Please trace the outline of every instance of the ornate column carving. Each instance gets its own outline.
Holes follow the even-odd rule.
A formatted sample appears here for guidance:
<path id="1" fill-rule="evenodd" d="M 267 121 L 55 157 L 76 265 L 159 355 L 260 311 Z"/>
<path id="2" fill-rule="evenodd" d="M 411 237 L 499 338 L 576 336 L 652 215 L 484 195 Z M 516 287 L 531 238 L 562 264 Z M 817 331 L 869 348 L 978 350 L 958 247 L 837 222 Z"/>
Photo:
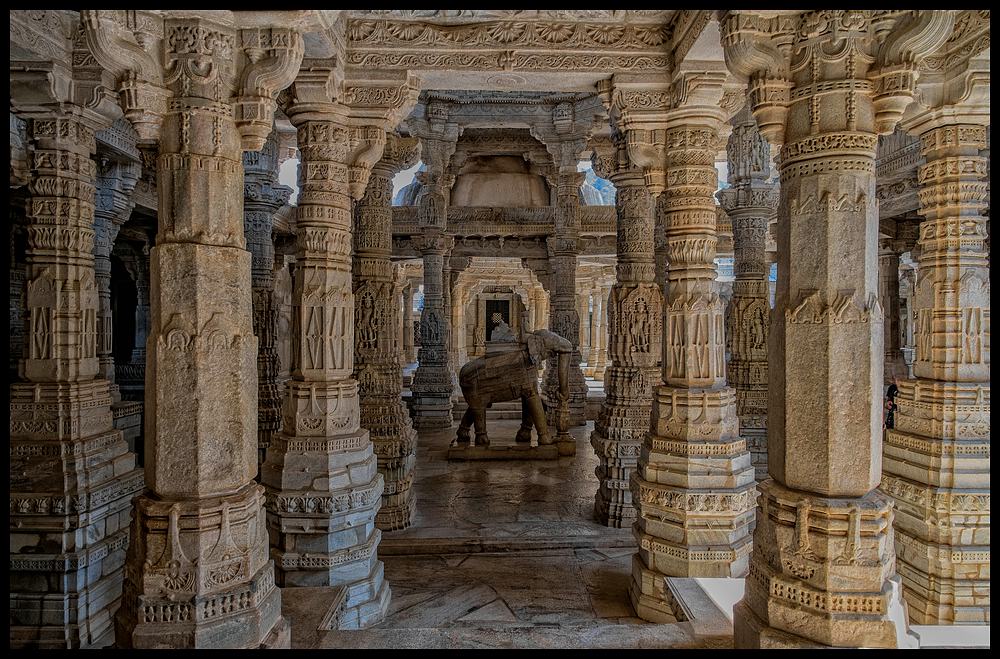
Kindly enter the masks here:
<path id="1" fill-rule="evenodd" d="M 403 356 L 406 364 L 412 363 L 416 357 L 414 351 L 413 310 L 413 306 L 415 287 L 415 282 L 411 281 L 404 289 L 403 324 L 403 335 L 402 339 L 403 351 Z"/>
<path id="2" fill-rule="evenodd" d="M 661 352 L 662 320 L 662 295 L 655 282 L 653 202 L 641 169 L 635 166 L 628 155 L 628 143 L 623 126 L 612 130 L 613 148 L 592 158 L 601 177 L 610 179 L 616 187 L 617 235 L 616 279 L 610 290 L 607 309 L 610 365 L 604 377 L 605 399 L 590 439 L 600 461 L 596 471 L 600 484 L 595 499 L 595 514 L 601 523 L 618 528 L 630 525 L 637 519 L 629 483 L 637 464 L 643 437 L 648 432 L 653 388 Z M 617 109 L 612 108 L 612 121 L 624 123 Z"/>
<path id="3" fill-rule="evenodd" d="M 422 158 L 427 170 L 418 174 L 423 184 L 417 200 L 419 222 L 424 232 L 413 243 L 423 256 L 424 302 L 419 324 L 420 345 L 417 355 L 418 364 L 411 387 L 414 428 L 419 430 L 448 428 L 452 426 L 452 396 L 455 384 L 450 359 L 450 307 L 445 305 L 446 288 L 451 282 L 444 276 L 445 262 L 454 242 L 453 238 L 445 234 L 451 178 L 445 173 L 456 148 L 459 131 L 457 124 L 449 122 L 447 105 L 433 102 L 425 110 L 425 121 L 414 126 L 421 138 Z"/>
<path id="4" fill-rule="evenodd" d="M 899 318 L 900 311 L 899 282 L 900 255 L 893 240 L 879 240 L 878 260 L 879 282 L 879 301 L 884 311 L 883 334 L 884 355 L 883 378 L 885 383 L 891 383 L 894 377 L 905 377 L 906 371 L 901 352 Z"/>
<path id="5" fill-rule="evenodd" d="M 736 605 L 734 622 L 736 647 L 777 647 L 813 645 L 892 647 L 909 644 L 902 621 L 893 550 L 892 501 L 876 489 L 881 474 L 883 313 L 878 297 L 875 159 L 878 133 L 892 132 L 901 111 L 912 98 L 913 69 L 924 52 L 948 36 L 939 27 L 952 19 L 947 12 L 895 12 L 824 10 L 763 17 L 758 14 L 728 12 L 720 21 L 728 68 L 749 81 L 749 102 L 763 136 L 782 145 L 779 161 L 781 184 L 777 226 L 778 280 L 769 342 L 768 479 L 760 484 L 753 552 L 744 600 Z"/>
<path id="6" fill-rule="evenodd" d="M 454 242 L 453 238 L 442 233 L 437 227 L 426 227 L 423 234 L 414 238 L 414 244 L 423 256 L 424 288 L 424 304 L 420 319 L 420 345 L 417 356 L 418 365 L 411 388 L 413 393 L 414 427 L 418 429 L 431 429 L 450 428 L 452 424 L 451 401 L 453 390 L 453 375 L 449 360 L 449 346 L 450 325 L 447 320 L 447 311 L 444 305 L 444 261 Z"/>
<path id="7" fill-rule="evenodd" d="M 120 228 L 129 218 L 135 204 L 131 197 L 140 173 L 138 151 L 133 147 L 138 136 L 125 119 L 118 119 L 112 127 L 101 132 L 108 135 L 101 142 L 130 142 L 119 146 L 134 151 L 135 159 L 126 157 L 119 149 L 103 151 L 98 157 L 97 186 L 94 220 L 95 237 L 94 244 L 94 265 L 99 297 L 99 311 L 97 315 L 99 376 L 111 382 L 112 401 L 118 402 L 121 398 L 118 387 L 115 383 L 115 366 L 113 356 L 113 322 L 111 308 L 111 253 Z"/>
<path id="8" fill-rule="evenodd" d="M 590 293 L 589 281 L 585 279 L 577 282 L 577 292 L 578 314 L 581 320 L 581 343 L 580 347 L 581 355 L 581 359 L 589 365 L 587 371 L 590 371 L 591 347 Z"/>
<path id="9" fill-rule="evenodd" d="M 903 126 L 919 137 L 926 163 L 918 169 L 920 208 L 925 220 L 920 224 L 914 303 L 915 378 L 900 383 L 895 426 L 885 436 L 882 490 L 895 498 L 896 566 L 902 578 L 911 621 L 920 624 L 990 624 L 990 296 L 988 218 L 981 214 L 988 202 L 988 161 L 979 151 L 986 146 L 989 117 L 989 59 L 977 61 L 974 45 L 963 75 L 928 73 L 920 98 L 925 104 Z M 980 12 L 962 12 L 943 53 L 966 52 L 964 44 L 982 45 L 981 35 L 988 41 L 989 25 Z M 935 98 L 934 90 L 943 88 L 945 93 Z"/>
<path id="10" fill-rule="evenodd" d="M 128 519 L 132 496 L 143 489 L 143 476 L 120 431 L 113 427 L 110 384 L 100 369 L 97 326 L 100 303 L 94 265 L 96 164 L 90 157 L 96 150 L 95 131 L 111 125 L 111 114 L 99 87 L 86 110 L 71 98 L 46 96 L 77 86 L 70 71 L 53 62 L 26 62 L 11 72 L 11 107 L 27 120 L 27 138 L 33 143 L 28 174 L 25 316 L 26 349 L 18 368 L 20 380 L 10 385 L 10 622 L 12 647 L 72 648 L 107 646 L 112 640 L 111 616 L 121 602 L 122 565 L 129 536 Z"/>
<path id="11" fill-rule="evenodd" d="M 734 128 L 727 144 L 729 181 L 732 186 L 716 194 L 733 225 L 734 269 L 733 293 L 727 320 L 729 360 L 727 366 L 728 381 L 736 391 L 736 407 L 741 436 L 746 440 L 758 482 L 767 477 L 767 346 L 770 312 L 766 247 L 769 223 L 777 210 L 778 194 L 776 185 L 767 181 L 770 176 L 770 148 L 757 129 L 753 116 L 748 109 L 743 109 L 733 119 Z"/>
<path id="12" fill-rule="evenodd" d="M 263 488 L 252 480 L 257 472 L 257 340 L 252 327 L 251 262 L 244 235 L 242 150 L 262 148 L 265 136 L 256 134 L 257 121 L 271 125 L 270 109 L 263 108 L 249 122 L 241 86 L 269 98 L 289 83 L 303 56 L 302 38 L 293 30 L 263 27 L 240 30 L 232 12 L 213 12 L 209 18 L 163 18 L 145 13 L 86 11 L 82 16 L 93 56 L 118 77 L 122 107 L 145 145 L 160 141 L 157 169 L 159 216 L 156 244 L 151 250 L 151 319 L 147 344 L 146 463 L 149 491 L 136 499 L 126 569 L 123 605 L 116 616 L 116 642 L 119 647 L 156 648 L 167 638 L 172 647 L 232 647 L 287 646 L 290 641 L 268 548 Z"/>
<path id="13" fill-rule="evenodd" d="M 373 165 L 382 157 L 387 127 L 394 125 L 416 97 L 410 81 L 382 80 L 391 87 L 356 85 L 343 81 L 337 60 L 307 60 L 292 88 L 287 114 L 297 129 L 300 154 L 300 192 L 296 225 L 298 234 L 292 320 L 292 377 L 287 384 L 282 408 L 283 428 L 270 445 L 260 479 L 267 489 L 268 524 L 278 581 L 285 586 L 330 586 L 344 589 L 344 601 L 337 620 L 341 629 L 358 629 L 377 623 L 384 615 L 391 595 L 376 551 L 382 535 L 375 522 L 385 486 L 367 430 L 361 427 L 359 386 L 355 378 L 355 298 L 352 288 L 352 201 L 362 197 Z"/>
<path id="14" fill-rule="evenodd" d="M 365 195 L 356 205 L 355 216 L 353 281 L 355 302 L 355 377 L 359 384 L 361 426 L 368 431 L 385 485 L 382 496 L 382 504 L 375 518 L 376 525 L 383 530 L 404 529 L 412 523 L 416 502 L 411 489 L 415 461 L 416 435 L 401 397 L 400 343 L 397 338 L 400 329 L 399 310 L 391 260 L 392 216 L 391 212 L 392 178 L 399 170 L 409 167 L 419 157 L 419 142 L 414 138 L 404 138 L 389 134 L 382 158 L 373 168 Z"/>
<path id="15" fill-rule="evenodd" d="M 653 394 L 650 434 L 646 436 L 630 488 L 639 514 L 634 529 L 640 550 L 633 558 L 633 579 L 629 594 L 639 616 L 653 621 L 672 621 L 663 576 L 726 577 L 744 575 L 751 546 L 749 529 L 753 518 L 754 480 L 749 454 L 738 432 L 734 390 L 726 384 L 723 307 L 715 282 L 717 176 L 714 163 L 727 113 L 720 107 L 728 82 L 725 72 L 681 73 L 669 87 L 644 91 L 621 88 L 619 104 L 624 106 L 629 94 L 653 95 L 655 107 L 671 107 L 650 129 L 629 132 L 629 152 L 642 166 L 652 192 L 662 191 L 668 279 L 664 318 L 663 382 Z M 646 113 L 630 113 L 638 126 Z M 655 275 L 655 262 L 650 262 L 651 277 Z"/>
<path id="16" fill-rule="evenodd" d="M 278 185 L 279 149 L 277 132 L 272 130 L 261 150 L 242 152 L 244 172 L 244 230 L 248 250 L 251 254 L 251 288 L 253 304 L 253 321 L 254 333 L 258 340 L 257 367 L 258 414 L 257 436 L 258 462 L 263 463 L 271 439 L 281 428 L 281 398 L 277 382 L 278 376 L 277 328 L 278 312 L 274 292 L 274 260 L 275 252 L 272 234 L 275 213 L 286 204 L 292 190 L 286 186 Z"/>

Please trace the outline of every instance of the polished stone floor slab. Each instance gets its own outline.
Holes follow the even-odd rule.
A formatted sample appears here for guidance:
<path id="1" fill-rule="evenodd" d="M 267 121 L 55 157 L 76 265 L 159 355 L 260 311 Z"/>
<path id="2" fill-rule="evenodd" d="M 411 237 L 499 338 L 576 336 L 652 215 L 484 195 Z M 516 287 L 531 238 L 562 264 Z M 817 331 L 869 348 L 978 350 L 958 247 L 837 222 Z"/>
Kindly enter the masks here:
<path id="1" fill-rule="evenodd" d="M 663 625 L 650 624 L 636 617 L 627 596 L 635 543 L 630 529 L 607 528 L 593 518 L 593 504 L 598 482 L 594 471 L 599 463 L 587 441 L 593 422 L 570 430 L 578 449 L 576 455 L 543 462 L 513 460 L 448 462 L 448 450 L 456 429 L 419 432 L 413 491 L 418 502 L 414 525 L 402 531 L 384 532 L 379 550 L 393 594 L 387 617 L 375 627 L 360 631 L 323 631 L 293 635 L 293 647 L 444 648 L 508 647 L 513 648 L 585 647 L 602 648 L 723 647 L 732 642 L 721 635 L 708 634 L 686 622 Z M 491 437 L 515 436 L 520 420 L 491 420 Z"/>

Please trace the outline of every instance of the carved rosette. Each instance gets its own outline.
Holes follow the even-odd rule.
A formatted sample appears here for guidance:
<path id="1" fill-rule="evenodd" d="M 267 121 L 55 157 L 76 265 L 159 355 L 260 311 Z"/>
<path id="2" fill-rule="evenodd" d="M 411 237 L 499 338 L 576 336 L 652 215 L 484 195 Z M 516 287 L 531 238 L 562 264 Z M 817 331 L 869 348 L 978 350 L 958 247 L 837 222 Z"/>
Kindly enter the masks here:
<path id="1" fill-rule="evenodd" d="M 897 564 L 911 621 L 917 624 L 989 624 L 990 597 L 990 286 L 987 218 L 981 214 L 988 201 L 988 161 L 980 154 L 987 144 L 987 129 L 973 111 L 986 109 L 970 104 L 926 113 L 911 130 L 919 135 L 926 164 L 918 168 L 922 220 L 919 231 L 917 271 L 913 301 L 915 309 L 913 380 L 900 382 L 894 428 L 885 432 L 882 489 L 896 499 Z"/>
<path id="2" fill-rule="evenodd" d="M 637 517 L 628 483 L 636 467 L 643 437 L 648 432 L 653 390 L 661 357 L 662 321 L 662 294 L 654 279 L 654 223 L 652 199 L 640 170 L 623 169 L 611 176 L 617 190 L 617 278 L 611 289 L 607 304 L 608 357 L 612 360 L 604 375 L 606 397 L 590 439 L 599 459 L 597 470 L 600 485 L 595 500 L 595 515 L 607 525 L 620 528 L 631 524 Z"/>
<path id="3" fill-rule="evenodd" d="M 378 468 L 385 481 L 382 505 L 375 519 L 376 525 L 383 530 L 404 529 L 412 523 L 416 501 L 411 490 L 415 461 L 416 435 L 401 396 L 401 346 L 397 336 L 401 323 L 397 293 L 390 259 L 392 230 L 391 213 L 392 178 L 396 172 L 410 166 L 419 156 L 418 140 L 390 135 L 382 159 L 373 168 L 365 194 L 355 207 L 354 255 L 355 335 L 355 377 L 359 384 L 361 426 L 368 430 L 378 462 Z"/>
<path id="4" fill-rule="evenodd" d="M 639 616 L 652 621 L 667 622 L 674 619 L 663 584 L 665 575 L 692 577 L 735 577 L 746 573 L 750 551 L 755 478 L 744 440 L 740 438 L 735 404 L 737 392 L 726 385 L 723 305 L 715 286 L 716 208 L 713 197 L 718 182 L 714 162 L 723 117 L 715 110 L 683 107 L 668 115 L 668 127 L 663 135 L 666 185 L 659 205 L 664 219 L 668 283 L 664 332 L 663 383 L 652 396 L 652 430 L 646 437 L 630 487 L 639 512 L 634 531 L 640 550 L 633 558 L 633 578 L 629 596 Z"/>

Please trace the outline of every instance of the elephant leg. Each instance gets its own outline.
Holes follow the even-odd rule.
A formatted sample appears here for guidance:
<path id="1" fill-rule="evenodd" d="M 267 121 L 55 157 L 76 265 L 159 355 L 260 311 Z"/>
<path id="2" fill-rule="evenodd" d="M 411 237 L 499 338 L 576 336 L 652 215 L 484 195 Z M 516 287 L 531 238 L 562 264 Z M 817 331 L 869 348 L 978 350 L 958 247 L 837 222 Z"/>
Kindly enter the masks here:
<path id="1" fill-rule="evenodd" d="M 486 406 L 476 407 L 474 415 L 475 419 L 475 445 L 487 446 L 489 445 L 489 441 L 486 428 Z"/>
<path id="2" fill-rule="evenodd" d="M 528 404 L 528 398 L 522 395 L 521 400 L 522 414 L 521 425 L 515 437 L 515 442 L 530 442 L 532 437 L 532 419 L 530 410 Z"/>
<path id="3" fill-rule="evenodd" d="M 453 445 L 470 442 L 470 428 L 473 424 L 475 416 L 473 407 L 469 406 L 466 410 L 460 422 L 456 438 L 453 443 Z"/>
<path id="4" fill-rule="evenodd" d="M 537 444 L 552 444 L 553 442 L 548 430 L 546 419 L 541 400 L 536 391 L 533 395 L 526 399 L 526 403 L 529 409 L 532 421 L 536 428 L 538 436 Z M 538 445 L 533 442 L 532 445 Z"/>

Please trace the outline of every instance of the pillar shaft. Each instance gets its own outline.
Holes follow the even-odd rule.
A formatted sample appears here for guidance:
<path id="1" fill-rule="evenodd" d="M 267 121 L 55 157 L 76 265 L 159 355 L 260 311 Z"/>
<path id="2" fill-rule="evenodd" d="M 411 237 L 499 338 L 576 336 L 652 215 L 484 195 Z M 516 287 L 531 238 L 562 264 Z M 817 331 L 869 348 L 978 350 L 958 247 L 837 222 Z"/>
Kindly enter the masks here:
<path id="1" fill-rule="evenodd" d="M 290 117 L 297 128 L 301 159 L 297 225 L 298 237 L 293 295 L 291 377 L 286 386 L 282 410 L 282 431 L 272 439 L 260 479 L 267 489 L 267 523 L 279 583 L 285 586 L 332 586 L 346 589 L 340 628 L 361 628 L 382 619 L 391 596 L 376 552 L 382 533 L 374 524 L 385 486 L 367 430 L 360 425 L 359 383 L 352 377 L 355 367 L 355 299 L 352 288 L 352 204 L 348 174 L 358 142 L 355 131 L 347 128 L 342 107 L 332 104 L 317 112 L 311 104 L 298 113 L 293 106 Z"/>
<path id="2" fill-rule="evenodd" d="M 987 199 L 987 160 L 978 152 L 986 146 L 986 127 L 964 120 L 960 111 L 940 117 L 934 116 L 916 127 L 927 163 L 919 168 L 921 212 L 926 219 L 920 224 L 915 295 L 915 379 L 900 382 L 894 429 L 885 432 L 882 490 L 896 498 L 896 558 L 912 622 L 920 624 L 983 623 L 990 622 L 990 469 L 989 256 L 986 242 L 988 218 L 981 215 Z"/>
<path id="3" fill-rule="evenodd" d="M 148 491 L 135 500 L 123 603 L 116 620 L 117 647 L 207 647 L 258 648 L 286 628 L 266 537 L 263 488 L 253 481 L 257 471 L 257 342 L 252 325 L 251 255 L 245 248 L 243 207 L 244 185 L 241 138 L 232 114 L 238 36 L 231 28 L 198 19 L 166 20 L 168 55 L 178 66 L 170 88 L 174 95 L 163 121 L 156 175 L 159 203 L 157 243 L 150 251 L 150 327 L 146 349 L 145 462 Z M 189 44 L 214 44 L 210 49 Z"/>
<path id="4" fill-rule="evenodd" d="M 26 350 L 19 369 L 22 380 L 10 386 L 10 622 L 12 647 L 70 648 L 107 646 L 113 639 L 112 614 L 120 604 L 131 498 L 143 488 L 143 476 L 120 431 L 113 428 L 110 383 L 100 372 L 97 317 L 100 307 L 94 264 L 95 163 L 90 157 L 95 149 L 95 124 L 73 105 L 60 112 L 28 119 L 28 133 L 34 145 L 28 188 L 27 225 Z"/>
<path id="5" fill-rule="evenodd" d="M 113 321 L 111 307 L 111 255 L 115 240 L 122 225 L 128 220 L 134 205 L 131 195 L 139 175 L 139 163 L 121 162 L 101 157 L 97 180 L 99 191 L 96 198 L 94 217 L 95 238 L 94 243 L 94 268 L 98 287 L 99 305 L 97 318 L 98 332 L 97 352 L 99 363 L 99 376 L 112 383 L 111 388 L 113 399 L 121 399 L 115 381 L 115 367 L 113 355 Z"/>
<path id="6" fill-rule="evenodd" d="M 381 507 L 374 521 L 381 530 L 406 529 L 412 522 L 416 503 L 411 487 L 415 462 L 416 436 L 401 397 L 402 372 L 400 365 L 401 348 L 397 338 L 400 325 L 398 300 L 391 261 L 392 215 L 391 210 L 392 176 L 416 156 L 417 141 L 391 137 L 383 159 L 372 171 L 365 195 L 358 203 L 355 210 L 354 259 L 355 331 L 355 378 L 359 381 L 361 425 L 368 430 L 385 484 Z"/>
<path id="7" fill-rule="evenodd" d="M 655 282 L 653 238 L 654 230 L 653 203 L 640 170 L 626 170 L 611 177 L 616 187 L 617 233 L 617 279 L 611 288 L 607 312 L 610 365 L 605 374 L 605 399 L 590 439 L 599 459 L 597 470 L 599 487 L 595 500 L 595 516 L 604 524 L 618 528 L 631 525 L 637 516 L 629 487 L 630 478 L 636 467 L 643 438 L 648 433 L 653 390 L 661 351 L 662 321 L 662 295 Z"/>
<path id="8" fill-rule="evenodd" d="M 884 383 L 891 383 L 895 377 L 905 378 L 907 371 L 901 350 L 900 337 L 900 312 L 899 277 L 900 255 L 891 241 L 884 241 L 878 252 L 879 272 L 879 300 L 884 312 L 883 332 L 884 356 Z"/>
<path id="9" fill-rule="evenodd" d="M 750 534 L 753 517 L 754 475 L 744 440 L 739 437 L 735 391 L 726 384 L 723 307 L 715 282 L 716 210 L 713 195 L 718 187 L 714 161 L 723 117 L 711 108 L 683 108 L 668 114 L 665 151 L 666 181 L 663 202 L 668 277 L 664 319 L 663 383 L 653 396 L 650 434 L 645 438 L 631 487 L 639 514 L 634 530 L 640 549 L 633 559 L 632 601 L 640 617 L 656 621 L 672 620 L 664 591 L 663 576 L 733 577 L 745 574 L 751 547 Z"/>

